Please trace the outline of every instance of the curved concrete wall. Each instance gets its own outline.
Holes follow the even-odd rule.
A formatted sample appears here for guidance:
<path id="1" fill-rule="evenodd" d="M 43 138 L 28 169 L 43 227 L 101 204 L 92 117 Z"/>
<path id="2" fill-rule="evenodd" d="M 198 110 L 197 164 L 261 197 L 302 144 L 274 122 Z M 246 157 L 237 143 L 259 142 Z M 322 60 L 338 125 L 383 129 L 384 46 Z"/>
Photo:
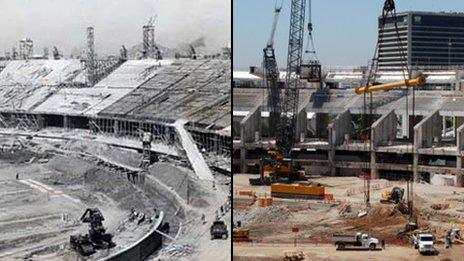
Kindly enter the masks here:
<path id="1" fill-rule="evenodd" d="M 142 238 L 136 242 L 126 248 L 119 251 L 105 258 L 101 259 L 101 261 L 121 261 L 132 260 L 130 261 L 144 260 L 150 256 L 154 252 L 160 248 L 162 244 L 162 235 L 155 231 L 162 225 L 164 217 L 164 212 L 160 212 L 159 218 L 155 222 L 154 227 Z"/>

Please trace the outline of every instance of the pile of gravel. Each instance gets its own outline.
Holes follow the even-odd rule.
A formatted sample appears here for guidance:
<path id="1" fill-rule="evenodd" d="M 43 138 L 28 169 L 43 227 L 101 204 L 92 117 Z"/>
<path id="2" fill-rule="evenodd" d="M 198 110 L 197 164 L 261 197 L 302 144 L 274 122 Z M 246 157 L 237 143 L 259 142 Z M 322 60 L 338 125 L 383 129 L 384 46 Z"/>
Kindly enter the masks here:
<path id="1" fill-rule="evenodd" d="M 293 215 L 286 207 L 280 206 L 271 206 L 269 207 L 263 207 L 253 208 L 242 211 L 236 212 L 234 210 L 234 221 L 241 221 L 243 225 L 259 224 L 266 223 L 275 223 L 288 220 Z"/>

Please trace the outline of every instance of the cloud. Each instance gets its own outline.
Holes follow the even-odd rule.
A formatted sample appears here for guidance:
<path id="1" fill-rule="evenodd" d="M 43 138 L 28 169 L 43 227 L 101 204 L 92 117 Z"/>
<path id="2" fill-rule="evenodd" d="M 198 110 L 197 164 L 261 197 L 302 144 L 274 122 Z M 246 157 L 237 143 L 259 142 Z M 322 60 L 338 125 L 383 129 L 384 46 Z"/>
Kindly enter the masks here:
<path id="1" fill-rule="evenodd" d="M 226 45 L 230 40 L 230 13 L 231 5 L 229 0 L 68 0 L 0 0 L 0 30 L 2 34 L 0 41 L 0 50 L 10 50 L 13 45 L 17 45 L 21 38 L 30 37 L 34 42 L 36 53 L 40 53 L 43 47 L 55 45 L 67 55 L 77 47 L 82 48 L 85 44 L 85 28 L 92 25 L 95 29 L 95 37 L 97 53 L 102 54 L 116 54 L 122 44 L 129 47 L 142 41 L 142 25 L 146 23 L 151 16 L 158 16 L 155 25 L 155 40 L 164 46 L 174 47 L 183 42 L 189 42 L 203 36 L 208 49 L 213 50 Z"/>

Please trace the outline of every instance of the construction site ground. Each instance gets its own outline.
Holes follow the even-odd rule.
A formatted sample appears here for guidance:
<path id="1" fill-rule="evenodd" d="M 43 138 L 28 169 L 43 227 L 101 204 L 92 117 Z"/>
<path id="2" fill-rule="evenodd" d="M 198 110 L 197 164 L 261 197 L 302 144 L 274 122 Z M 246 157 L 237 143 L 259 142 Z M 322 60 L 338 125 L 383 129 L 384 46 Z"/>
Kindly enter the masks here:
<path id="1" fill-rule="evenodd" d="M 242 243 L 234 243 L 234 257 L 257 257 L 282 255 L 282 251 L 297 238 L 298 242 L 307 245 L 306 251 L 310 254 L 317 252 L 321 260 L 338 260 L 342 256 L 349 260 L 359 255 L 373 256 L 373 260 L 383 260 L 386 252 L 374 253 L 353 251 L 335 251 L 335 246 L 331 245 L 331 237 L 333 233 L 341 233 L 354 234 L 358 232 L 366 232 L 379 239 L 384 239 L 389 250 L 392 246 L 400 252 L 404 252 L 404 256 L 399 254 L 405 261 L 420 255 L 409 242 L 410 234 L 397 235 L 399 231 L 404 228 L 408 220 L 408 215 L 403 213 L 401 208 L 392 204 L 380 204 L 381 192 L 385 190 L 391 190 L 395 185 L 406 189 L 406 183 L 398 181 L 376 180 L 371 180 L 371 208 L 367 215 L 358 218 L 358 214 L 365 210 L 363 180 L 356 177 L 313 177 L 310 181 L 324 185 L 328 194 L 333 194 L 334 200 L 330 201 L 318 200 L 288 199 L 274 198 L 272 207 L 259 207 L 255 198 L 270 197 L 270 186 L 250 186 L 248 180 L 257 175 L 234 174 L 233 194 L 234 222 L 241 221 L 242 227 L 250 229 L 250 235 L 253 245 Z M 443 240 L 446 230 L 456 227 L 463 229 L 464 207 L 464 188 L 460 188 L 425 184 L 414 184 L 414 207 L 420 229 L 431 231 L 436 237 L 440 253 L 437 258 L 457 256 L 464 254 L 464 245 L 455 244 L 455 250 L 449 251 L 443 249 Z M 251 191 L 255 193 L 256 197 L 240 195 L 240 191 Z M 291 232 L 294 227 L 300 228 L 297 234 Z M 328 253 L 325 257 L 322 253 Z"/>
<path id="2" fill-rule="evenodd" d="M 303 244 L 296 247 L 292 244 L 254 244 L 234 243 L 234 260 L 239 261 L 252 261 L 283 260 L 284 251 L 303 251 L 307 260 L 335 261 L 342 260 L 399 260 L 403 261 L 416 260 L 462 260 L 463 251 L 462 246 L 456 246 L 450 249 L 444 249 L 442 245 L 438 247 L 439 255 L 435 256 L 423 256 L 418 254 L 417 250 L 412 247 L 396 246 L 387 246 L 385 250 L 371 251 L 365 250 L 337 251 L 334 245 L 326 244 Z"/>
<path id="3" fill-rule="evenodd" d="M 154 209 L 165 212 L 165 221 L 170 223 L 170 237 L 176 239 L 163 238 L 163 248 L 152 255 L 151 260 L 188 260 L 218 256 L 225 259 L 230 259 L 230 239 L 210 241 L 209 228 L 221 206 L 228 206 L 227 199 L 230 189 L 230 177 L 215 173 L 214 182 L 200 180 L 184 161 L 168 157 L 161 157 L 161 161 L 153 164 L 148 175 L 145 189 L 127 180 L 126 174 L 111 167 L 116 165 L 125 168 L 138 169 L 142 155 L 136 151 L 115 146 L 119 139 L 92 134 L 87 131 L 50 131 L 59 134 L 65 138 L 57 139 L 38 137 L 36 133 L 30 132 L 30 136 L 9 135 L 13 131 L 4 129 L 0 138 L 0 232 L 0 260 L 22 259 L 33 260 L 74 260 L 87 259 L 94 260 L 115 252 L 135 242 L 149 231 L 153 224 L 146 221 L 138 225 L 128 220 L 131 208 L 147 214 L 147 219 L 155 215 Z M 83 224 L 78 220 L 87 207 L 98 207 L 106 219 L 103 223 L 109 233 L 113 234 L 116 247 L 109 251 L 100 251 L 88 258 L 83 258 L 70 249 L 68 236 L 79 233 L 84 234 L 88 231 L 87 224 Z M 230 209 L 221 215 L 226 224 L 230 224 Z M 160 150 L 175 154 L 176 148 L 162 145 Z M 206 223 L 201 221 L 201 214 L 205 214 Z M 101 158 L 111 165 L 101 164 Z M 120 143 L 131 143 L 123 140 Z"/>

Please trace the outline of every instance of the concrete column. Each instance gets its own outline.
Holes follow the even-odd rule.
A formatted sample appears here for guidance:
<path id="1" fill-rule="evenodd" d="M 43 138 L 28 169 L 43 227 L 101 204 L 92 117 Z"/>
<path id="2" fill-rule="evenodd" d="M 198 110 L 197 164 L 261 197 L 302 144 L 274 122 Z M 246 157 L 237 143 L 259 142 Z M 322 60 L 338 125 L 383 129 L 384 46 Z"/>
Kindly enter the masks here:
<path id="1" fill-rule="evenodd" d="M 114 134 L 117 136 L 119 136 L 120 132 L 119 126 L 119 122 L 118 120 L 114 120 L 113 126 Z"/>
<path id="2" fill-rule="evenodd" d="M 337 116 L 337 117 L 333 122 L 329 124 L 326 131 L 328 134 L 328 138 L 329 146 L 334 148 L 344 143 L 345 138 L 345 134 L 350 134 L 352 129 L 351 119 L 351 115 L 349 111 L 348 110 L 343 113 Z"/>
<path id="3" fill-rule="evenodd" d="M 457 166 L 456 164 L 457 169 L 461 169 L 461 173 L 457 174 L 456 177 L 456 186 L 459 187 L 464 187 L 464 174 L 462 171 L 462 152 L 464 149 L 464 125 L 463 120 L 464 118 L 460 117 L 456 117 L 456 126 L 459 126 L 456 130 L 456 141 L 457 149 L 456 153 L 458 154 L 456 161 Z"/>
<path id="4" fill-rule="evenodd" d="M 442 118 L 442 137 L 446 135 L 446 118 L 444 115 Z"/>
<path id="5" fill-rule="evenodd" d="M 413 158 L 413 178 L 415 183 L 418 183 L 420 179 L 420 175 L 418 171 L 419 158 L 419 154 L 418 153 L 414 153 Z"/>
<path id="6" fill-rule="evenodd" d="M 248 169 L 246 163 L 245 165 L 246 155 L 246 150 L 245 148 L 241 148 L 240 151 L 240 167 L 241 173 L 248 173 Z"/>
<path id="7" fill-rule="evenodd" d="M 415 135 L 414 140 L 415 149 L 426 148 L 431 147 L 433 144 L 434 137 L 438 137 L 439 142 L 441 140 L 441 136 L 442 128 L 440 127 L 441 121 L 440 116 L 438 111 L 436 111 L 431 114 L 425 118 L 414 127 L 414 131 Z"/>
<path id="8" fill-rule="evenodd" d="M 464 124 L 464 117 L 459 117 L 457 116 L 453 118 L 455 119 L 454 122 L 455 136 L 457 139 L 458 135 L 458 128 L 460 127 L 462 127 L 460 126 Z"/>
<path id="9" fill-rule="evenodd" d="M 419 149 L 423 148 L 427 148 L 432 146 L 434 137 L 439 137 L 441 140 L 441 135 L 442 129 L 440 126 L 441 121 L 440 116 L 438 110 L 436 110 L 428 116 L 419 122 L 414 128 L 414 140 L 413 149 L 414 153 L 413 158 L 413 168 L 414 182 L 419 182 L 420 175 L 418 171 L 419 157 Z"/>
<path id="10" fill-rule="evenodd" d="M 63 128 L 68 129 L 70 128 L 69 121 L 69 117 L 67 116 L 63 116 Z"/>
<path id="11" fill-rule="evenodd" d="M 410 137 L 409 130 L 409 118 L 408 114 L 404 113 L 402 116 L 402 128 L 401 132 L 403 137 L 409 138 Z"/>
<path id="12" fill-rule="evenodd" d="M 328 152 L 328 157 L 330 168 L 330 175 L 333 177 L 337 176 L 336 175 L 336 168 L 334 163 L 335 157 L 335 148 L 330 148 Z"/>
<path id="13" fill-rule="evenodd" d="M 328 114 L 322 113 L 316 113 L 315 120 L 316 118 L 315 126 L 316 124 L 316 137 L 321 138 L 326 138 L 328 135 L 327 131 L 327 127 L 329 123 Z"/>
<path id="14" fill-rule="evenodd" d="M 298 113 L 297 119 L 296 122 L 296 135 L 295 140 L 298 144 L 303 138 L 303 141 L 306 135 L 307 117 L 307 115 L 306 108 L 304 107 L 302 107 Z"/>
<path id="15" fill-rule="evenodd" d="M 462 172 L 462 157 L 463 156 L 459 155 L 456 160 L 457 165 L 457 169 L 460 169 L 461 171 L 461 172 L 456 175 L 456 182 L 455 186 L 458 187 L 464 187 L 464 173 Z"/>
<path id="16" fill-rule="evenodd" d="M 385 144 L 396 139 L 397 131 L 397 118 L 393 109 L 389 113 L 385 114 L 372 124 L 371 129 L 371 144 L 373 151 L 377 146 Z"/>
<path id="17" fill-rule="evenodd" d="M 39 129 L 42 129 L 44 126 L 44 119 L 42 115 L 37 115 L 37 120 Z"/>
<path id="18" fill-rule="evenodd" d="M 379 179 L 380 177 L 376 164 L 376 153 L 373 149 L 370 154 L 370 163 L 371 169 L 370 178 L 373 179 Z"/>

